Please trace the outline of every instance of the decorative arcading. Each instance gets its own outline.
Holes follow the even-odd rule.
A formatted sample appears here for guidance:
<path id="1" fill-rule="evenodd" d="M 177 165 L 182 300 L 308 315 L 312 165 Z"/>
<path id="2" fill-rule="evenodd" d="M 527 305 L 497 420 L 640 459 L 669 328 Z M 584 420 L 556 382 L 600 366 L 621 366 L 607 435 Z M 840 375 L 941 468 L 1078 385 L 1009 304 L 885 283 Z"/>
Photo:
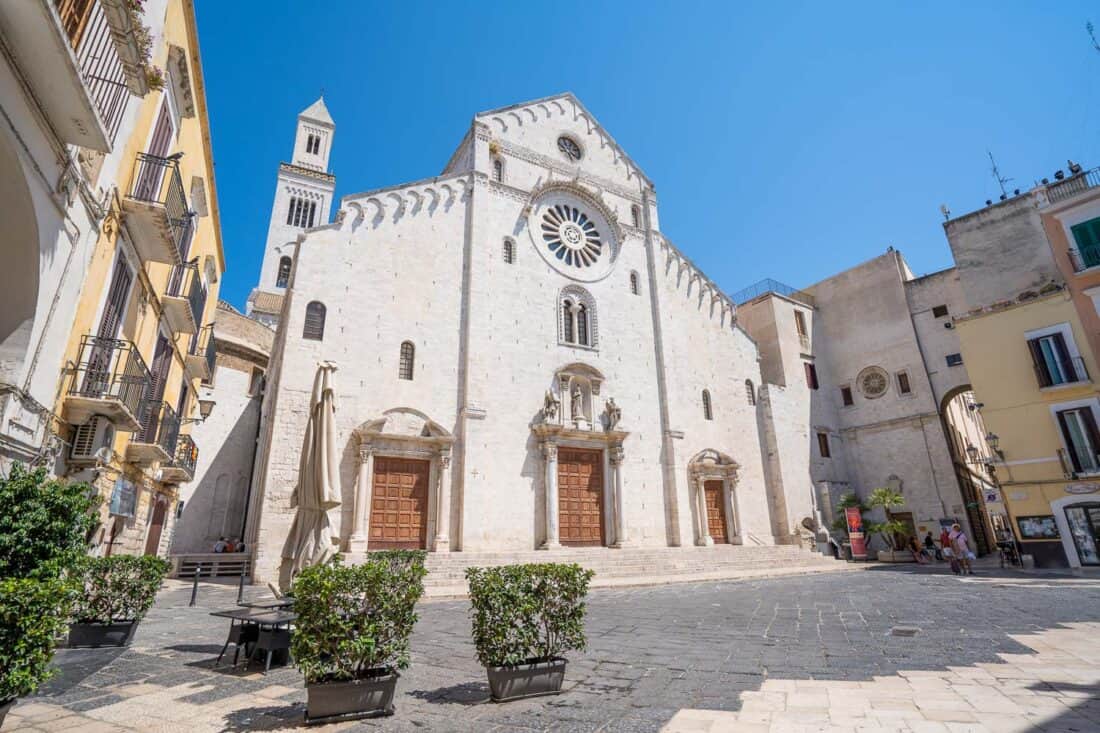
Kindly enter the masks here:
<path id="1" fill-rule="evenodd" d="M 549 120 L 558 117 L 564 117 L 573 121 L 583 120 L 587 127 L 587 134 L 597 137 L 601 147 L 610 149 L 616 165 L 622 164 L 626 170 L 628 180 L 637 177 L 645 180 L 645 176 L 611 137 L 570 93 L 559 97 L 540 100 L 525 105 L 508 108 L 489 114 L 487 119 L 502 132 L 507 132 L 511 126 L 521 127 L 526 124 Z"/>
<path id="2" fill-rule="evenodd" d="M 425 211 L 431 217 L 441 205 L 447 212 L 457 203 L 465 202 L 475 181 L 476 177 L 465 173 L 453 176 L 425 179 L 409 184 L 346 196 L 341 200 L 341 210 L 336 216 L 342 227 L 348 227 L 353 232 L 367 222 L 375 229 L 388 218 L 395 222 L 405 216 L 416 216 Z"/>
<path id="3" fill-rule="evenodd" d="M 661 248 L 666 254 L 664 272 L 665 276 L 671 276 L 674 264 L 677 291 L 686 279 L 687 285 L 685 296 L 697 298 L 698 307 L 709 306 L 710 317 L 714 317 L 716 313 L 721 317 L 722 325 L 733 328 L 736 324 L 736 304 L 685 255 L 666 238 L 661 235 L 656 235 Z"/>

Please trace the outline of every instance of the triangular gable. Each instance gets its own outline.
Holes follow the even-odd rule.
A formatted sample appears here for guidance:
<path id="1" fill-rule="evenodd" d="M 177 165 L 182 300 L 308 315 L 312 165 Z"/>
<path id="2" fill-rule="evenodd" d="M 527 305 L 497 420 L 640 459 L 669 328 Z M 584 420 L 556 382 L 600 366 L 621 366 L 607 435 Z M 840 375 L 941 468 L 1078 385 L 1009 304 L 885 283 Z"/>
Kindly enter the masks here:
<path id="1" fill-rule="evenodd" d="M 634 173 L 651 186 L 652 182 L 644 172 L 577 98 L 572 92 L 563 93 L 482 112 L 475 115 L 475 120 L 488 124 L 495 123 L 496 129 L 507 130 L 510 125 L 523 125 L 538 121 L 540 108 L 547 111 L 552 106 L 566 113 L 572 113 L 574 119 L 584 119 L 589 123 L 592 132 L 596 134 L 615 151 L 616 161 L 620 160 Z"/>

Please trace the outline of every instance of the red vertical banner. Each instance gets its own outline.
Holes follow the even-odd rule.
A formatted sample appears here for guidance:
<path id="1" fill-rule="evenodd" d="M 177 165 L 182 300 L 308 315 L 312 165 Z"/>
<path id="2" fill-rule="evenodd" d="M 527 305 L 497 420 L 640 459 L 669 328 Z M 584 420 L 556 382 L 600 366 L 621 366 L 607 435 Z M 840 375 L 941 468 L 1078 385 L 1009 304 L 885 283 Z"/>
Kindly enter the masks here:
<path id="1" fill-rule="evenodd" d="M 853 560 L 867 560 L 867 551 L 866 542 L 863 525 L 862 515 L 859 507 L 846 507 L 845 513 Z"/>

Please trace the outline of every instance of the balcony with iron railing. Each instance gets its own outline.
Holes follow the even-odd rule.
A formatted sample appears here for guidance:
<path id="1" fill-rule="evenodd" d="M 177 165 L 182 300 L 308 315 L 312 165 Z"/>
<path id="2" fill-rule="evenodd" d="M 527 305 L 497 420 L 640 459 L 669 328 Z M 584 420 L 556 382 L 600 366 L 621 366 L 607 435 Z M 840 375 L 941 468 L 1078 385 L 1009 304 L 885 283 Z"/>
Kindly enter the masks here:
<path id="1" fill-rule="evenodd" d="M 105 416 L 121 430 L 135 431 L 141 428 L 142 400 L 151 383 L 151 375 L 136 346 L 130 341 L 86 335 L 81 338 L 77 361 L 72 367 L 68 385 L 64 392 L 62 409 L 64 420 L 74 425 L 83 423 L 96 414 Z"/>
<path id="2" fill-rule="evenodd" d="M 1046 185 L 1045 191 L 1048 202 L 1053 205 L 1069 199 L 1079 194 L 1087 191 L 1100 185 L 1100 167 L 1085 171 L 1076 168 L 1078 172 L 1062 180 L 1057 180 Z"/>
<path id="3" fill-rule="evenodd" d="M 169 482 L 188 482 L 193 480 L 198 457 L 198 449 L 190 435 L 181 434 L 178 438 L 175 454 L 173 458 L 162 466 L 162 480 Z"/>
<path id="4" fill-rule="evenodd" d="M 193 230 L 193 215 L 189 207 L 179 168 L 179 154 L 168 157 L 160 157 L 142 153 L 137 153 L 130 184 L 122 201 L 122 207 L 133 232 L 135 248 L 144 261 L 181 265 L 189 248 Z"/>
<path id="5" fill-rule="evenodd" d="M 1082 357 L 1071 357 L 1056 367 L 1049 367 L 1033 359 L 1033 367 L 1040 389 L 1048 389 L 1083 384 L 1091 381 L 1089 373 Z"/>
<path id="6" fill-rule="evenodd" d="M 13 51 L 38 103 L 49 119 L 50 125 L 65 142 L 107 153 L 111 151 L 133 88 L 129 81 L 127 67 L 119 53 L 120 45 L 137 47 L 127 15 L 112 12 L 120 0 L 112 0 L 109 8 L 100 0 L 8 0 L 0 3 L 0 35 Z M 112 18 L 122 18 L 126 28 L 115 27 Z"/>
<path id="7" fill-rule="evenodd" d="M 1100 245 L 1088 245 L 1082 246 L 1071 247 L 1068 252 L 1074 271 L 1078 273 L 1088 269 L 1100 266 Z"/>
<path id="8" fill-rule="evenodd" d="M 191 377 L 205 381 L 211 379 L 214 371 L 216 355 L 213 324 L 208 324 L 192 335 L 191 341 L 185 360 L 185 365 Z"/>
<path id="9" fill-rule="evenodd" d="M 207 297 L 207 292 L 202 280 L 197 262 L 193 261 L 188 264 L 173 266 L 163 301 L 165 318 L 171 330 L 176 333 L 195 334 L 200 328 Z"/>
<path id="10" fill-rule="evenodd" d="M 133 435 L 126 451 L 126 460 L 140 466 L 147 466 L 155 463 L 167 461 L 175 456 L 180 428 L 180 420 L 174 409 L 166 403 L 152 400 L 145 400 L 142 405 L 140 430 Z"/>

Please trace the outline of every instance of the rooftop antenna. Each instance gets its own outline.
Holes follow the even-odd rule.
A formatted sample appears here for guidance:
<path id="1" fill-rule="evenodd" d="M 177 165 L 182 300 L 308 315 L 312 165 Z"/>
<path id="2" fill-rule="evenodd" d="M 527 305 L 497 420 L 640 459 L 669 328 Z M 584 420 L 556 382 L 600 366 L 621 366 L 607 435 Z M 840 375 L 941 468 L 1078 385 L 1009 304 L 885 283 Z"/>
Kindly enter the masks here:
<path id="1" fill-rule="evenodd" d="M 1005 184 L 1015 179 L 1012 178 L 1002 177 L 991 151 L 987 150 L 987 154 L 991 162 L 991 171 L 1000 188 L 1002 195 L 1002 199 L 1008 195 L 1008 192 L 1005 187 Z"/>
<path id="2" fill-rule="evenodd" d="M 1100 53 L 1100 43 L 1098 43 L 1097 39 L 1094 32 L 1094 27 L 1090 20 L 1090 22 L 1086 22 L 1086 29 L 1089 35 L 1092 42 L 1094 48 Z"/>

